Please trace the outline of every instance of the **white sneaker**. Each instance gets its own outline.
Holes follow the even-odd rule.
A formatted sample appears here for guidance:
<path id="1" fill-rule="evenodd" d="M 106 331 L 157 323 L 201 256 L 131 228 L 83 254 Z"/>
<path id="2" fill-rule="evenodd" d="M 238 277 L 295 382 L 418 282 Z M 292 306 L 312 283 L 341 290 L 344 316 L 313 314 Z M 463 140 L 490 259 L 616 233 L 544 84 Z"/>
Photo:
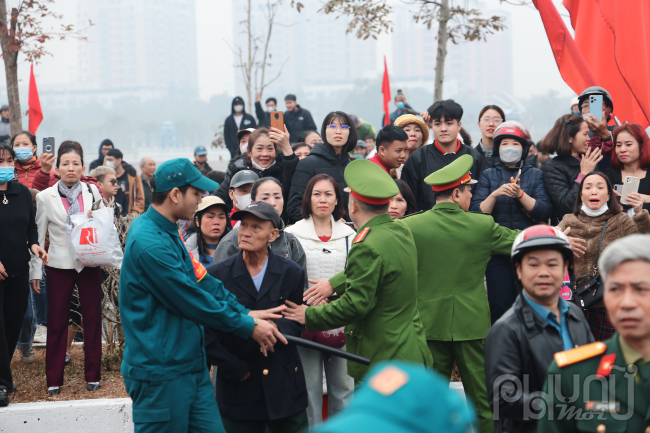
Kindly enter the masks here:
<path id="1" fill-rule="evenodd" d="M 44 326 L 39 324 L 35 333 L 33 341 L 35 343 L 46 343 L 47 337 L 47 328 Z"/>
<path id="2" fill-rule="evenodd" d="M 21 351 L 21 361 L 23 362 L 30 363 L 35 361 L 35 356 L 32 349 L 30 349 L 26 351 Z"/>

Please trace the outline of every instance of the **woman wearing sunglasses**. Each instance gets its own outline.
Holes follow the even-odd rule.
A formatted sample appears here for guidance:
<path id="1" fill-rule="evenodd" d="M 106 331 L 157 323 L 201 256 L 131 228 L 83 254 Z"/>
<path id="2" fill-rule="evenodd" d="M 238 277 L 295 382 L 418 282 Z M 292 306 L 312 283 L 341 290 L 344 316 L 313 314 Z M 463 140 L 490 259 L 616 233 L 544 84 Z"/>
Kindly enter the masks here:
<path id="1" fill-rule="evenodd" d="M 301 209 L 304 192 L 309 181 L 315 175 L 324 173 L 334 178 L 341 190 L 347 187 L 343 176 L 345 168 L 351 161 L 349 154 L 357 144 L 357 132 L 353 122 L 349 115 L 343 112 L 335 111 L 328 114 L 324 120 L 321 130 L 322 143 L 316 143 L 308 156 L 298 162 L 292 178 L 287 212 L 289 216 L 290 223 L 294 223 L 302 219 Z M 347 210 L 347 193 L 342 198 L 344 210 Z"/>

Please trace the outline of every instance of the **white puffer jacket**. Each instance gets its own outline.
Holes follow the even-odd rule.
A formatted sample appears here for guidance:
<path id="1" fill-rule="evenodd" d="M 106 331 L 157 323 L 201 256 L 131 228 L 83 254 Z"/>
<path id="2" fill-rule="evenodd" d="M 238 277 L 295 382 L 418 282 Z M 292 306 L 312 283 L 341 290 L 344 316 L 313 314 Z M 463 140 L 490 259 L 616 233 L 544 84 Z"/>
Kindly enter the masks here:
<path id="1" fill-rule="evenodd" d="M 329 279 L 345 269 L 347 254 L 357 233 L 344 223 L 339 221 L 334 221 L 332 216 L 332 236 L 328 242 L 322 242 L 317 236 L 312 218 L 301 220 L 284 230 L 296 236 L 302 247 L 306 255 L 307 270 L 308 278 L 314 280 Z M 347 238 L 348 247 L 346 250 L 346 236 Z M 314 284 L 309 283 L 310 287 Z"/>

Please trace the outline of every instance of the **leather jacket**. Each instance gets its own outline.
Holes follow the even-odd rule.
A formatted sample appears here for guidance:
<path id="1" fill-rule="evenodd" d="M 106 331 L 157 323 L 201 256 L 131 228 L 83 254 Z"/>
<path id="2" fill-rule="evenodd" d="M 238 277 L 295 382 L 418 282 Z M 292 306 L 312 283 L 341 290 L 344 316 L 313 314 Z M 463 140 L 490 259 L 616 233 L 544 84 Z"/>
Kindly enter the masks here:
<path id="1" fill-rule="evenodd" d="M 495 416 L 495 433 L 516 432 L 516 433 L 537 432 L 537 422 L 533 415 L 540 412 L 532 402 L 541 396 L 548 370 L 555 353 L 563 351 L 562 338 L 557 329 L 541 318 L 526 301 L 520 292 L 512 307 L 493 325 L 486 338 L 484 348 L 486 381 L 489 401 Z M 593 342 L 594 338 L 584 315 L 578 306 L 569 301 L 568 328 L 574 346 L 579 346 Z M 510 397 L 521 391 L 519 400 L 510 398 L 506 401 L 502 396 L 507 393 Z M 519 380 L 509 391 L 507 387 L 513 384 L 512 375 Z M 525 420 L 527 414 L 532 415 L 531 419 Z"/>

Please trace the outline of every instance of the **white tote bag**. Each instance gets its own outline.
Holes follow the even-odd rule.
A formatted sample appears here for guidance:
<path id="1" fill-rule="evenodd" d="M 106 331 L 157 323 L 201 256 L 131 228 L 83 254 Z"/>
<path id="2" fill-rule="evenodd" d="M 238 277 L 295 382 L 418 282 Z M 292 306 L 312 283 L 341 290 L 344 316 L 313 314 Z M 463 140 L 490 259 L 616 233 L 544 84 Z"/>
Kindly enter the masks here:
<path id="1" fill-rule="evenodd" d="M 104 207 L 93 211 L 92 218 L 88 218 L 87 213 L 78 213 L 70 217 L 74 227 L 71 234 L 70 247 L 75 269 L 79 272 L 85 267 L 95 267 L 100 266 L 121 268 L 123 256 L 118 233 L 113 221 L 114 212 L 112 208 Z"/>

